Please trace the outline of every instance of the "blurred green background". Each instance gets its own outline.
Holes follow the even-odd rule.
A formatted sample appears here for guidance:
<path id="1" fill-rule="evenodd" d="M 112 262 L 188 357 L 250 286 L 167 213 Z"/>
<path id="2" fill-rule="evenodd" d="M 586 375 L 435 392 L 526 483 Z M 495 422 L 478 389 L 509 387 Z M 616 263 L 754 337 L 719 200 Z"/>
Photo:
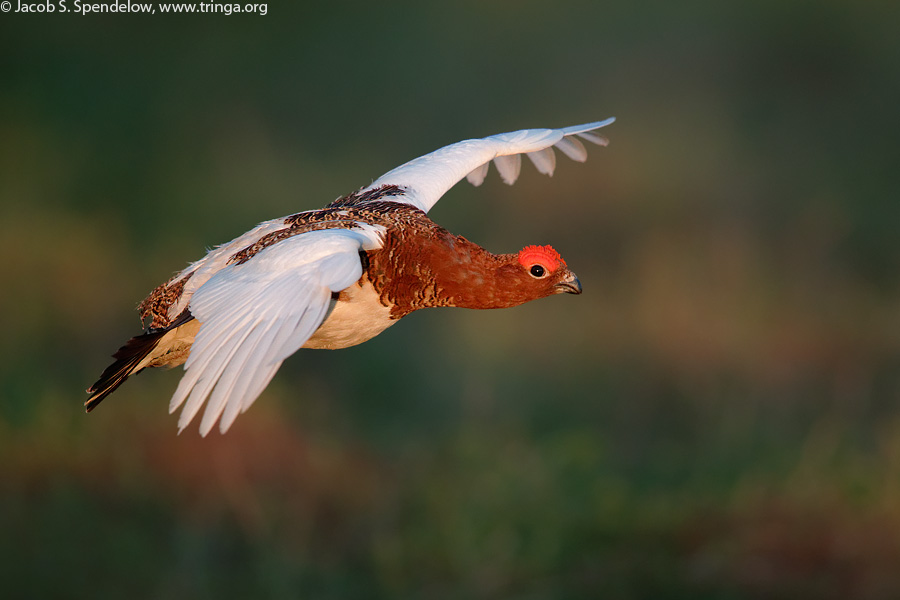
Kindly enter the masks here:
<path id="1" fill-rule="evenodd" d="M 0 465 L 0 573 L 5 597 L 180 598 L 900 598 L 900 60 L 896 2 L 500 2 L 271 4 L 266 15 L 0 15 L 0 282 Z M 228 434 L 201 439 L 194 428 L 179 436 L 166 406 L 181 372 L 150 372 L 133 379 L 88 417 L 82 411 L 83 391 L 107 364 L 109 354 L 140 329 L 135 304 L 173 272 L 265 219 L 322 206 L 411 158 L 458 140 L 528 127 L 564 126 L 617 116 L 584 166 L 562 159 L 552 180 L 526 164 L 518 184 L 507 188 L 494 172 L 478 190 L 461 183 L 431 212 L 434 220 L 498 253 L 550 242 L 580 277 L 586 292 L 503 311 L 425 310 L 360 347 L 334 352 L 302 351 L 288 360 L 262 397 Z"/>

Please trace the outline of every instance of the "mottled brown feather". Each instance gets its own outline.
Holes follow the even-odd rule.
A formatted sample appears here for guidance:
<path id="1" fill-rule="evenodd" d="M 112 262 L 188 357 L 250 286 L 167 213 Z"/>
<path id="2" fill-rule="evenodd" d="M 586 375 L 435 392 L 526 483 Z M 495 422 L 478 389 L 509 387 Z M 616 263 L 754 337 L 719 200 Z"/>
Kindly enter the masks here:
<path id="1" fill-rule="evenodd" d="M 326 208 L 342 208 L 356 206 L 365 203 L 380 200 L 386 197 L 393 196 L 401 196 L 406 191 L 401 186 L 395 185 L 383 185 L 374 189 L 363 191 L 357 191 L 337 199 L 328 205 Z"/>
<path id="2" fill-rule="evenodd" d="M 147 326 L 154 329 L 163 328 L 170 324 L 168 313 L 170 308 L 181 296 L 185 285 L 194 272 L 190 272 L 179 279 L 179 274 L 177 274 L 156 288 L 139 304 L 138 308 L 143 321 L 151 320 Z"/>

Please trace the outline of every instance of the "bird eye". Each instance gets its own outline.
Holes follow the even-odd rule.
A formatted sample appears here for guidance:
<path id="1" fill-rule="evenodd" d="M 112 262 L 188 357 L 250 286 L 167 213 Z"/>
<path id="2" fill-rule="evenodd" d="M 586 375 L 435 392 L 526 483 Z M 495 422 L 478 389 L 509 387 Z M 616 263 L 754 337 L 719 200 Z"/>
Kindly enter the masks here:
<path id="1" fill-rule="evenodd" d="M 544 267 L 538 264 L 531 266 L 530 271 L 531 275 L 536 278 L 540 278 L 544 276 L 545 272 Z"/>

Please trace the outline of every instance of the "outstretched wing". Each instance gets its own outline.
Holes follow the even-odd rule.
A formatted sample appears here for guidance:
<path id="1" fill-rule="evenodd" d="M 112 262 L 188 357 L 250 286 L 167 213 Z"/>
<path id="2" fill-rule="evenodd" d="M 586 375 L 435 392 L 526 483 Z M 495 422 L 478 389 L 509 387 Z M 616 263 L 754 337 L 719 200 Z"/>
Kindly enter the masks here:
<path id="1" fill-rule="evenodd" d="M 332 293 L 348 287 L 361 277 L 363 271 L 358 251 L 377 248 L 381 246 L 380 227 L 362 225 L 357 229 L 338 229 L 314 231 L 285 239 L 262 250 L 249 261 L 224 267 L 195 291 L 189 305 L 191 313 L 201 324 L 185 365 L 186 372 L 170 402 L 170 413 L 185 404 L 179 419 L 179 432 L 186 427 L 209 398 L 200 426 L 200 433 L 205 436 L 220 418 L 220 429 L 224 434 L 239 413 L 245 411 L 260 394 L 272 378 L 284 359 L 300 348 L 321 324 L 327 315 Z"/>
<path id="2" fill-rule="evenodd" d="M 587 153 L 579 138 L 604 146 L 608 143 L 607 139 L 592 132 L 614 122 L 614 117 L 601 121 L 559 129 L 530 129 L 495 135 L 481 139 L 465 140 L 445 147 L 411 161 L 386 173 L 360 192 L 395 185 L 405 189 L 403 196 L 391 197 L 392 201 L 407 203 L 428 212 L 447 191 L 464 177 L 476 187 L 484 181 L 492 159 L 504 182 L 511 185 L 518 177 L 521 167 L 521 155 L 525 153 L 541 173 L 552 175 L 556 164 L 553 146 L 572 159 L 581 162 L 586 161 Z"/>

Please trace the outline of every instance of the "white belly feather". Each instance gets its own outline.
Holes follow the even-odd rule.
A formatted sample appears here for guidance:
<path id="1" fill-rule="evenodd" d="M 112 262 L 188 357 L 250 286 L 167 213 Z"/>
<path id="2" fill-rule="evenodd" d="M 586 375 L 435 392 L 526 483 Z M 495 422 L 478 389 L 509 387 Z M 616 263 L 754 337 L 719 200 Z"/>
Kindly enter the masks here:
<path id="1" fill-rule="evenodd" d="M 323 323 L 302 347 L 314 349 L 338 349 L 353 346 L 366 341 L 379 334 L 398 320 L 390 318 L 390 308 L 385 306 L 380 302 L 378 294 L 368 279 L 363 279 L 363 284 L 356 283 L 342 291 L 338 300 L 333 303 L 333 307 Z"/>

